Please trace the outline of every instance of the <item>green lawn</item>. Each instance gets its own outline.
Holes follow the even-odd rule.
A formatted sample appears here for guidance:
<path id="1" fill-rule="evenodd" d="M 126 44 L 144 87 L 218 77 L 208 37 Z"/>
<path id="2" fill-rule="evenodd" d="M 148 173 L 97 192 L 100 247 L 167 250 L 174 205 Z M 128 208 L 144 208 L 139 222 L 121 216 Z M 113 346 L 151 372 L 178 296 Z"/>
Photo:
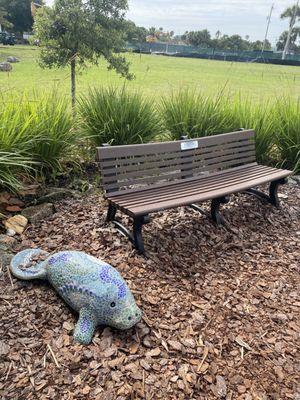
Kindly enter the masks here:
<path id="1" fill-rule="evenodd" d="M 297 97 L 300 92 L 300 67 L 280 66 L 249 63 L 235 63 L 195 59 L 166 57 L 153 55 L 145 55 L 127 54 L 127 58 L 132 64 L 131 69 L 136 76 L 136 80 L 127 83 L 128 87 L 141 90 L 148 95 L 159 96 L 178 88 L 189 87 L 200 89 L 207 93 L 212 93 L 220 90 L 225 86 L 233 93 L 240 92 L 244 95 L 249 95 L 257 99 L 264 97 L 273 98 L 284 93 Z M 13 65 L 13 71 L 9 74 L 0 72 L 0 92 L 13 93 L 17 92 L 21 94 L 25 90 L 31 90 L 50 89 L 55 83 L 62 92 L 69 94 L 69 69 L 51 70 L 42 70 L 37 63 L 39 49 L 28 46 L 22 46 L 6 47 L 0 46 L 0 61 L 4 61 L 9 54 L 21 58 L 21 63 Z M 107 71 L 105 63 L 101 62 L 99 66 L 92 66 L 82 72 L 78 77 L 78 91 L 83 94 L 89 86 L 97 86 L 114 84 L 121 85 L 125 82 L 112 71 Z"/>

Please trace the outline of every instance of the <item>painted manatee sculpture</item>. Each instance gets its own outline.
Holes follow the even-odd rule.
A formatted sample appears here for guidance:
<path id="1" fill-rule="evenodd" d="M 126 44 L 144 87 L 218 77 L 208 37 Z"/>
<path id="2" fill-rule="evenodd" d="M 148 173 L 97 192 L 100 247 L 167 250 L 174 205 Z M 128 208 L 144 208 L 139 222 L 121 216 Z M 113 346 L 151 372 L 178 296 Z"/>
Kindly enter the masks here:
<path id="1" fill-rule="evenodd" d="M 19 252 L 11 261 L 10 270 L 15 277 L 25 280 L 40 279 L 47 279 L 63 299 L 75 310 L 80 314 L 74 333 L 74 339 L 81 344 L 90 344 L 97 325 L 107 325 L 121 330 L 125 330 L 130 328 L 141 320 L 141 311 L 138 307 L 130 290 L 118 271 L 108 264 L 82 252 L 76 251 L 64 251 L 51 255 L 39 249 L 30 249 Z M 34 259 L 40 256 L 45 253 L 46 259 L 28 268 L 21 268 L 32 263 Z"/>

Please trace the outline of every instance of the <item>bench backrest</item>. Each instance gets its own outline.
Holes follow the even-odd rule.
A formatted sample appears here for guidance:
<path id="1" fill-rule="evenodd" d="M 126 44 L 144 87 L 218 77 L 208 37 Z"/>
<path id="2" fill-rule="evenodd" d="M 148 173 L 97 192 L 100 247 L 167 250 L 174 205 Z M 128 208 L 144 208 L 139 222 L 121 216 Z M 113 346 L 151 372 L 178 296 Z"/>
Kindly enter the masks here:
<path id="1" fill-rule="evenodd" d="M 253 130 L 246 130 L 235 132 L 196 139 L 133 145 L 98 147 L 97 151 L 101 169 L 103 189 L 108 193 L 117 192 L 150 185 L 158 185 L 166 182 L 180 180 L 251 163 L 255 161 L 255 134 Z"/>

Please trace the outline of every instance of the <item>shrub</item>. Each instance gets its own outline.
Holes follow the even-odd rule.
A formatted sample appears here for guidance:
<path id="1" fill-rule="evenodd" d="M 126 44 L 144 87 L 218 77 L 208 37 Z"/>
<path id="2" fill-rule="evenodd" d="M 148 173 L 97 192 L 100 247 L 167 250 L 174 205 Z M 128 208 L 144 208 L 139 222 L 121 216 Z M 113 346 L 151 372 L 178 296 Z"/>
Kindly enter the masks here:
<path id="1" fill-rule="evenodd" d="M 279 153 L 279 164 L 283 167 L 292 169 L 296 173 L 300 173 L 300 98 L 296 101 L 288 97 L 277 100 L 274 110 L 275 129 L 274 129 L 276 145 Z"/>
<path id="2" fill-rule="evenodd" d="M 104 89 L 96 89 L 90 90 L 87 96 L 81 98 L 79 102 L 79 112 L 82 119 L 82 129 L 85 136 L 90 138 L 95 145 L 99 146 L 104 143 L 108 143 L 114 145 L 121 145 L 143 143 L 149 142 L 161 135 L 162 131 L 162 127 L 159 116 L 157 114 L 152 100 L 144 98 L 139 92 L 128 92 L 124 87 L 121 89 L 112 88 Z"/>
<path id="3" fill-rule="evenodd" d="M 274 125 L 273 108 L 270 103 L 254 103 L 248 99 L 242 99 L 240 95 L 232 99 L 228 93 L 220 92 L 216 97 L 203 95 L 189 90 L 184 90 L 162 100 L 162 117 L 169 135 L 172 140 L 177 140 L 183 135 L 190 137 L 200 137 L 215 134 L 225 133 L 237 130 L 241 128 L 250 129 L 254 129 L 256 133 L 256 147 L 257 157 L 260 162 L 269 162 L 273 158 L 274 144 Z"/>
<path id="4" fill-rule="evenodd" d="M 21 188 L 21 183 L 18 177 L 18 173 L 24 173 L 28 174 L 31 170 L 32 160 L 20 154 L 0 151 L 0 187 L 7 189 L 11 191 L 16 192 Z"/>
<path id="5" fill-rule="evenodd" d="M 24 172 L 36 173 L 45 177 L 52 176 L 62 169 L 61 161 L 68 161 L 74 152 L 74 146 L 80 138 L 73 131 L 73 121 L 71 113 L 65 99 L 58 96 L 54 92 L 49 95 L 37 96 L 36 94 L 33 101 L 24 95 L 18 102 L 3 101 L 0 113 L 0 150 L 3 161 L 0 166 L 0 185 L 14 190 L 21 185 L 19 177 Z"/>
<path id="6" fill-rule="evenodd" d="M 251 129 L 255 130 L 256 136 L 255 142 L 256 144 L 256 153 L 258 161 L 262 163 L 269 163 L 274 157 L 273 153 L 274 151 L 274 142 L 275 144 L 274 136 L 275 132 L 273 112 L 273 106 L 268 102 L 253 103 L 250 99 L 243 99 L 238 95 L 230 105 L 230 109 L 227 114 L 231 114 L 232 128 L 233 131 L 240 128 Z"/>
<path id="7" fill-rule="evenodd" d="M 17 191 L 21 187 L 21 183 L 19 179 L 19 174 L 28 173 L 30 167 L 33 162 L 33 158 L 29 154 L 31 140 L 26 134 L 32 121 L 28 107 L 24 107 L 22 101 L 16 103 L 9 102 L 3 103 L 0 109 L 0 186 L 13 191 Z"/>
<path id="8" fill-rule="evenodd" d="M 228 132 L 232 130 L 233 126 L 231 121 L 231 117 L 228 106 L 229 98 L 221 92 L 215 97 L 204 96 L 204 95 L 188 89 L 174 93 L 169 97 L 163 97 L 162 101 L 161 114 L 165 128 L 169 133 L 170 140 L 178 140 L 183 135 L 192 138 L 206 136 L 214 134 Z"/>
<path id="9" fill-rule="evenodd" d="M 77 146 L 81 139 L 78 133 L 75 134 L 73 127 L 73 119 L 71 111 L 65 98 L 54 93 L 49 94 L 51 95 L 41 97 L 35 104 L 32 109 L 33 119 L 33 123 L 28 133 L 34 140 L 30 149 L 33 159 L 37 161 L 40 165 L 43 173 L 54 175 L 63 169 L 62 162 L 71 161 L 76 151 Z"/>

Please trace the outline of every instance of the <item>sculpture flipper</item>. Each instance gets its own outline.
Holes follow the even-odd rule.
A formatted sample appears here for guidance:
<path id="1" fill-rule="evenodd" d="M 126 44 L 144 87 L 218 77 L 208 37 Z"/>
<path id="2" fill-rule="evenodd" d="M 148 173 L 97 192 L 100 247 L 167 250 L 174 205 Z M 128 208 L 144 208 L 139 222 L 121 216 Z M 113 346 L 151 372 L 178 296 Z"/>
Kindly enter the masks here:
<path id="1" fill-rule="evenodd" d="M 74 333 L 74 338 L 76 342 L 86 345 L 91 343 L 97 324 L 96 318 L 93 312 L 90 308 L 85 307 L 81 309 L 79 313 L 79 317 Z"/>
<path id="2" fill-rule="evenodd" d="M 85 287 L 78 285 L 74 283 L 70 283 L 57 288 L 57 290 L 60 295 L 71 307 L 79 312 L 79 310 L 86 307 L 95 308 L 97 305 L 97 301 L 100 301 L 94 293 Z"/>

